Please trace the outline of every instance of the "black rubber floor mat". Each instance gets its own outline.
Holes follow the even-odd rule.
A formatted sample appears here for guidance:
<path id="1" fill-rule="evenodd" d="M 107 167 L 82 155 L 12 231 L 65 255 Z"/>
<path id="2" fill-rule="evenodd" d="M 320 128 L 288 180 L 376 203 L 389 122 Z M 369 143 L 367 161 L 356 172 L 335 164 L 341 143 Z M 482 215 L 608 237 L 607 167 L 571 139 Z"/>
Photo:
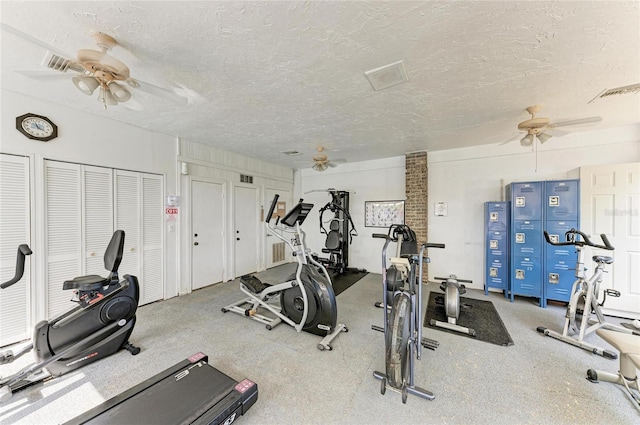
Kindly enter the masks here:
<path id="1" fill-rule="evenodd" d="M 367 275 L 367 272 L 347 271 L 337 275 L 331 275 L 332 283 L 334 291 L 336 296 L 343 292 L 365 276 Z"/>
<path id="2" fill-rule="evenodd" d="M 468 308 L 461 307 L 457 324 L 469 328 L 473 329 L 477 332 L 475 337 L 466 334 L 435 326 L 430 325 L 431 318 L 445 323 L 447 320 L 444 305 L 436 303 L 436 298 L 440 297 L 444 297 L 444 293 L 434 292 L 430 292 L 428 303 L 425 314 L 424 327 L 428 327 L 434 329 L 502 346 L 509 346 L 514 344 L 503 322 L 491 301 L 478 300 L 464 297 L 460 297 L 461 303 L 469 305 Z"/>

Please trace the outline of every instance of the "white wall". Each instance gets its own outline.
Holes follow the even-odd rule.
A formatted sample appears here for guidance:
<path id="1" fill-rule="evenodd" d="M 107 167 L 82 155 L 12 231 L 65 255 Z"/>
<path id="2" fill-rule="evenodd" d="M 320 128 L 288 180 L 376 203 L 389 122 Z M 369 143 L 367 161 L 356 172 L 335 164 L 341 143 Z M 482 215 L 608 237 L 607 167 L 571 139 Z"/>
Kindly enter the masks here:
<path id="1" fill-rule="evenodd" d="M 36 192 L 36 204 L 34 209 L 37 216 L 32 231 L 34 240 L 30 241 L 35 254 L 39 252 L 39 246 L 43 246 L 43 225 L 42 208 L 37 207 L 42 204 L 42 170 L 44 159 L 49 159 L 144 172 L 164 175 L 165 193 L 176 193 L 176 141 L 174 137 L 158 133 L 110 120 L 108 110 L 100 117 L 1 89 L 0 132 L 0 152 L 10 154 L 30 156 L 35 170 Z M 58 138 L 45 143 L 28 139 L 16 130 L 16 117 L 27 113 L 32 113 L 49 117 L 58 127 Z M 177 239 L 176 232 L 165 232 L 165 297 L 177 296 Z M 45 267 L 43 262 L 39 268 Z"/>
<path id="2" fill-rule="evenodd" d="M 521 147 L 518 142 L 502 146 L 494 145 L 433 152 L 428 153 L 429 171 L 429 210 L 428 229 L 429 241 L 446 243 L 445 250 L 430 250 L 431 264 L 428 269 L 430 278 L 455 272 L 459 277 L 474 280 L 470 288 L 484 288 L 484 201 L 502 200 L 504 186 L 514 181 L 531 181 L 573 178 L 578 178 L 577 170 L 580 166 L 640 161 L 640 124 L 604 130 L 575 133 L 552 139 L 535 150 Z M 365 268 L 372 272 L 379 272 L 381 244 L 371 238 L 371 234 L 382 230 L 363 227 L 364 200 L 405 199 L 405 157 L 395 157 L 384 160 L 347 164 L 319 173 L 309 169 L 297 171 L 295 184 L 297 196 L 314 203 L 316 207 L 303 227 L 307 234 L 308 248 L 319 252 L 325 242 L 320 234 L 317 212 L 330 198 L 326 193 L 303 194 L 309 190 L 330 188 L 355 190 L 357 194 L 351 197 L 351 212 L 360 235 L 352 244 L 350 266 Z M 434 202 L 447 202 L 448 216 L 435 217 Z"/>
<path id="3" fill-rule="evenodd" d="M 381 258 L 382 240 L 372 238 L 372 233 L 386 233 L 387 229 L 364 227 L 364 201 L 405 200 L 405 157 L 401 156 L 379 160 L 342 164 L 334 168 L 330 168 L 323 172 L 317 172 L 309 168 L 296 171 L 296 176 L 294 202 L 303 197 L 305 201 L 313 203 L 314 207 L 302 227 L 306 234 L 306 242 L 309 249 L 320 254 L 325 242 L 325 235 L 320 233 L 319 211 L 331 198 L 327 192 L 306 192 L 331 188 L 350 191 L 350 211 L 358 236 L 354 237 L 349 252 L 349 267 L 364 268 L 371 272 L 381 273 Z M 328 211 L 323 217 L 325 221 L 332 216 Z"/>
<path id="4" fill-rule="evenodd" d="M 604 130 L 568 134 L 561 138 L 553 138 L 537 149 L 537 156 L 535 150 L 521 147 L 518 142 L 502 146 L 494 145 L 429 153 L 429 205 L 428 234 L 431 242 L 441 242 L 446 244 L 446 249 L 429 251 L 432 262 L 429 271 L 430 277 L 454 273 L 459 277 L 473 280 L 472 288 L 484 288 L 484 201 L 502 200 L 504 186 L 514 181 L 533 181 L 578 178 L 577 169 L 581 166 L 631 162 L 640 160 L 640 125 Z M 447 202 L 448 215 L 444 217 L 435 217 L 433 204 L 437 202 Z"/>

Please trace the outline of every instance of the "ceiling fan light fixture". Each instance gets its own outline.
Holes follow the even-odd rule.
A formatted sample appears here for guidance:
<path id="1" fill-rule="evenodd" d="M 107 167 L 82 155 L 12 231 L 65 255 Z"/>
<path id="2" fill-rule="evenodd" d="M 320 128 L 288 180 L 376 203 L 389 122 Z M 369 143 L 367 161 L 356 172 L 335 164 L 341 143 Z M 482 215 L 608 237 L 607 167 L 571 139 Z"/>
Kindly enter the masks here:
<path id="1" fill-rule="evenodd" d="M 328 168 L 328 164 L 325 162 L 317 162 L 312 166 L 313 170 L 320 172 L 324 171 Z"/>
<path id="2" fill-rule="evenodd" d="M 537 135 L 537 139 L 541 142 L 539 143 L 544 143 L 549 140 L 552 136 L 548 134 L 544 133 L 541 133 Z"/>
<path id="3" fill-rule="evenodd" d="M 527 135 L 523 137 L 520 141 L 521 145 L 524 146 L 531 146 L 534 140 L 534 136 L 531 134 L 527 134 Z"/>
<path id="4" fill-rule="evenodd" d="M 108 86 L 110 92 L 114 99 L 118 102 L 126 102 L 131 98 L 131 94 L 129 90 L 122 86 L 114 82 L 110 82 Z"/>
<path id="5" fill-rule="evenodd" d="M 107 109 L 107 106 L 114 106 L 118 104 L 117 100 L 114 97 L 111 92 L 107 87 L 103 86 L 100 87 L 100 92 L 98 96 L 97 100 L 103 104 L 105 109 Z"/>
<path id="6" fill-rule="evenodd" d="M 72 79 L 73 84 L 82 92 L 87 95 L 91 95 L 99 85 L 99 82 L 94 78 L 90 76 L 74 76 Z"/>

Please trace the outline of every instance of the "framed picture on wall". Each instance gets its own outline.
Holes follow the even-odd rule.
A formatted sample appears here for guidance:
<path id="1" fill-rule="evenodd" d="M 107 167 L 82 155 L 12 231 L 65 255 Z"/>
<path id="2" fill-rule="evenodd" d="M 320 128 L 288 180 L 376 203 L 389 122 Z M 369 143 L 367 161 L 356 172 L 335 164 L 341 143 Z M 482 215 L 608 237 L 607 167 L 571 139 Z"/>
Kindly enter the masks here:
<path id="1" fill-rule="evenodd" d="M 405 200 L 396 200 L 394 201 L 365 201 L 365 227 L 388 227 L 394 224 L 404 224 L 405 214 Z"/>

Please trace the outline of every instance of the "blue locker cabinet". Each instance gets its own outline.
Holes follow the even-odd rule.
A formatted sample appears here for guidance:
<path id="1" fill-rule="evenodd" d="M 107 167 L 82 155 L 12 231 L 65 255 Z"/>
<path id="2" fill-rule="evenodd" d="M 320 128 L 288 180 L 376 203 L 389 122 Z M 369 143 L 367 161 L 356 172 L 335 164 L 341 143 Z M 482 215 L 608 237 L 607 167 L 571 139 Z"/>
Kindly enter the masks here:
<path id="1" fill-rule="evenodd" d="M 548 232 L 551 238 L 561 241 L 566 241 L 565 234 L 568 230 L 579 227 L 579 180 L 545 181 L 544 229 Z M 569 302 L 571 291 L 575 278 L 576 252 L 573 246 L 557 247 L 544 242 L 545 258 L 543 274 L 545 305 L 547 300 L 552 300 L 564 302 Z"/>
<path id="2" fill-rule="evenodd" d="M 542 200 L 543 194 L 543 189 L 542 182 L 527 182 L 521 183 L 512 183 L 508 186 L 510 195 L 512 214 L 512 221 L 519 220 L 542 220 L 543 216 L 543 204 Z"/>
<path id="3" fill-rule="evenodd" d="M 543 233 L 544 201 L 544 187 L 543 182 L 513 182 L 506 188 L 511 202 L 510 273 L 511 300 L 513 303 L 515 295 L 539 298 L 541 307 L 546 307 L 543 285 L 544 241 Z"/>
<path id="4" fill-rule="evenodd" d="M 489 288 L 495 288 L 503 291 L 505 298 L 507 298 L 510 290 L 509 279 L 509 259 L 510 251 L 509 247 L 510 237 L 510 204 L 507 200 L 498 202 L 485 202 L 485 295 L 489 294 Z"/>
<path id="5" fill-rule="evenodd" d="M 511 278 L 511 301 L 513 302 L 514 298 L 514 294 L 525 296 L 534 297 L 542 299 L 541 292 L 542 287 L 540 279 L 542 274 L 542 263 L 541 258 L 535 257 L 530 257 L 516 256 L 511 259 L 511 265 L 512 269 Z"/>

